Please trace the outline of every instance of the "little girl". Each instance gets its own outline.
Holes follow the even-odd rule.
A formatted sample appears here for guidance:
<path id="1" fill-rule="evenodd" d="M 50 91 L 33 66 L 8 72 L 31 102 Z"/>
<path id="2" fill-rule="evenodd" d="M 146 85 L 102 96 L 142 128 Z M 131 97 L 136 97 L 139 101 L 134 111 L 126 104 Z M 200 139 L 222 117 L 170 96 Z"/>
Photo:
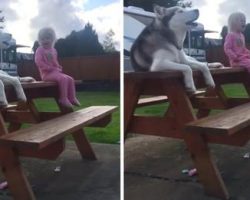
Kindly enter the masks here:
<path id="1" fill-rule="evenodd" d="M 246 18 L 244 14 L 240 12 L 235 12 L 230 15 L 228 20 L 228 24 L 229 32 L 227 36 L 226 37 L 224 45 L 224 50 L 229 59 L 231 67 L 243 67 L 247 69 L 249 73 L 250 71 L 250 51 L 246 48 L 245 43 L 245 38 L 243 34 L 242 33 L 244 30 L 246 26 Z"/>
<path id="2" fill-rule="evenodd" d="M 72 104 L 75 105 L 79 106 L 80 104 L 76 97 L 74 79 L 71 77 L 67 75 L 62 72 L 62 66 L 59 65 L 57 58 L 57 52 L 55 48 L 53 47 L 56 39 L 55 33 L 53 29 L 51 28 L 44 28 L 39 31 L 38 36 L 38 40 L 40 47 L 36 50 L 35 57 L 35 62 L 38 67 L 43 81 L 53 81 L 57 83 L 59 87 L 60 94 L 59 99 L 59 103 L 64 106 L 67 107 L 72 107 Z"/>

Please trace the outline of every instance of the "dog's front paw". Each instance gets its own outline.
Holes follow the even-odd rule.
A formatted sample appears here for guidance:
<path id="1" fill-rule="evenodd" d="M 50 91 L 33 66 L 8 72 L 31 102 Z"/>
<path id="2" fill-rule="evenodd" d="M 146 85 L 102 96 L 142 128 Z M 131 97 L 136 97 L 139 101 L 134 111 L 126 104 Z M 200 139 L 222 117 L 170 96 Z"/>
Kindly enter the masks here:
<path id="1" fill-rule="evenodd" d="M 190 87 L 186 87 L 185 89 L 188 95 L 191 95 L 196 93 L 196 88 L 191 87 L 193 88 Z"/>
<path id="2" fill-rule="evenodd" d="M 222 68 L 225 66 L 221 63 L 217 62 L 212 62 L 214 63 L 208 63 L 208 68 Z"/>
<path id="3" fill-rule="evenodd" d="M 19 78 L 20 82 L 32 82 L 37 81 L 32 77 L 21 77 Z"/>

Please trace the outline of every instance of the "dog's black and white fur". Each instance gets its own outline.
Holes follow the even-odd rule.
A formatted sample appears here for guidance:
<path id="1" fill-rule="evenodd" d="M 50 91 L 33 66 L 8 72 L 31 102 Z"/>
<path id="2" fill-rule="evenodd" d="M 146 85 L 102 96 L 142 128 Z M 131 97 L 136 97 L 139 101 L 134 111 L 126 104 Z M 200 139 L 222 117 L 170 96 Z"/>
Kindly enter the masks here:
<path id="1" fill-rule="evenodd" d="M 155 71 L 174 70 L 178 70 L 182 72 L 184 76 L 184 81 L 186 89 L 190 92 L 195 92 L 196 90 L 192 75 L 192 69 L 199 70 L 201 71 L 208 87 L 214 87 L 215 85 L 207 64 L 198 61 L 193 58 L 188 56 L 184 53 L 183 46 L 184 39 L 185 39 L 187 30 L 197 25 L 194 21 L 199 17 L 199 10 L 186 10 L 180 7 L 165 8 L 154 4 L 154 11 L 156 16 L 153 22 L 142 31 L 135 41 L 131 48 L 130 55 L 132 65 L 135 71 Z M 212 65 L 214 67 L 221 66 L 220 62 Z"/>

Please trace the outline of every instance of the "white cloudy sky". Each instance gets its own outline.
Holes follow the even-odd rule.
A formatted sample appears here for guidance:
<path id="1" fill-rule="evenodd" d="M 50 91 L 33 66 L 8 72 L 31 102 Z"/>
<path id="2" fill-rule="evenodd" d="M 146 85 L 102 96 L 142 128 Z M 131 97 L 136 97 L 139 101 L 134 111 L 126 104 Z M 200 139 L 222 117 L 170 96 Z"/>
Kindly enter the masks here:
<path id="1" fill-rule="evenodd" d="M 198 21 L 204 24 L 206 30 L 214 30 L 220 32 L 217 34 L 210 34 L 206 36 L 212 37 L 216 37 L 218 38 L 221 31 L 223 25 L 227 25 L 227 20 L 229 15 L 233 12 L 240 11 L 244 13 L 246 15 L 247 19 L 247 23 L 250 23 L 250 1 L 248 0 L 237 0 L 239 1 L 233 0 L 192 0 L 193 4 L 193 7 L 195 7 L 199 8 L 200 12 L 200 16 Z"/>
<path id="2" fill-rule="evenodd" d="M 119 41 L 121 37 L 121 24 L 122 20 L 121 17 L 122 9 L 120 0 L 0 0 L 0 10 L 4 11 L 0 16 L 4 15 L 6 20 L 4 24 L 5 28 L 4 29 L 5 32 L 10 32 L 16 40 L 18 44 L 22 44 L 32 46 L 37 37 L 37 33 L 39 29 L 45 26 L 50 26 L 54 28 L 58 38 L 64 37 L 69 34 L 73 30 L 79 30 L 83 28 L 86 23 L 90 22 L 98 34 L 100 42 L 102 42 L 104 36 L 111 28 L 115 33 L 114 40 L 120 45 Z M 31 52 L 31 50 L 26 48 L 19 51 Z"/>
<path id="3" fill-rule="evenodd" d="M 81 30 L 88 21 L 95 26 L 94 27 L 99 35 L 100 40 L 102 41 L 103 37 L 108 30 L 111 29 L 115 32 L 115 39 L 118 43 L 119 47 L 122 31 L 122 6 L 122 0 L 0 0 L 0 10 L 3 10 L 3 13 L 6 19 L 5 27 L 5 31 L 12 33 L 18 44 L 22 44 L 32 46 L 34 41 L 36 40 L 37 33 L 40 28 L 46 26 L 52 26 L 56 30 L 58 38 L 67 36 L 72 30 Z M 199 22 L 203 23 L 206 29 L 220 32 L 223 25 L 226 25 L 229 14 L 236 11 L 241 11 L 245 13 L 247 17 L 247 22 L 250 23 L 250 1 L 248 0 L 198 0 L 192 0 L 193 6 L 199 8 L 200 12 Z M 25 51 L 31 52 L 27 48 Z M 218 33 L 215 37 L 219 37 Z"/>

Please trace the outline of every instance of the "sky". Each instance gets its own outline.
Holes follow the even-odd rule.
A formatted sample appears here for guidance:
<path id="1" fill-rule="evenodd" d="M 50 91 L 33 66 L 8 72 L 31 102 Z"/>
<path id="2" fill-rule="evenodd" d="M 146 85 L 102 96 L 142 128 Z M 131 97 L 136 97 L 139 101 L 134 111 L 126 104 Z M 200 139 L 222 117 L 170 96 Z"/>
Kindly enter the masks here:
<path id="1" fill-rule="evenodd" d="M 120 45 L 121 31 L 121 23 L 122 21 L 121 16 L 122 9 L 120 0 L 0 0 L 0 8 L 3 12 L 0 16 L 5 16 L 4 31 L 11 33 L 13 38 L 16 39 L 17 44 L 27 45 L 32 47 L 34 42 L 37 38 L 37 34 L 40 28 L 47 26 L 50 26 L 54 28 L 58 39 L 63 38 L 71 33 L 72 29 L 78 31 L 84 28 L 84 24 L 91 23 L 99 36 L 99 41 L 102 42 L 106 33 L 111 29 L 115 32 L 114 39 L 118 49 Z M 31 53 L 31 48 L 20 48 L 19 51 Z"/>
<path id="2" fill-rule="evenodd" d="M 28 45 L 32 47 L 35 40 L 36 40 L 39 29 L 45 26 L 52 26 L 55 30 L 58 38 L 62 38 L 68 35 L 73 30 L 77 31 L 83 28 L 86 23 L 90 22 L 98 34 L 100 42 L 102 42 L 105 34 L 111 29 L 115 32 L 114 40 L 117 42 L 117 48 L 119 48 L 122 31 L 122 0 L 0 0 L 0 10 L 2 10 L 6 20 L 4 32 L 12 33 L 18 44 Z M 226 25 L 228 16 L 233 12 L 238 11 L 245 13 L 248 23 L 250 23 L 250 1 L 248 0 L 197 0 L 191 0 L 193 3 L 193 7 L 200 9 L 200 16 L 198 21 L 205 25 L 205 29 L 217 31 L 219 33 L 205 36 L 218 38 L 223 25 Z M 30 49 L 24 48 L 18 51 L 32 52 Z"/>
<path id="3" fill-rule="evenodd" d="M 195 7 L 199 9 L 200 13 L 200 18 L 199 16 L 198 22 L 200 22 L 204 25 L 205 29 L 210 30 L 218 31 L 218 33 L 216 34 L 207 34 L 206 37 L 211 37 L 218 38 L 220 37 L 220 33 L 223 25 L 227 25 L 227 20 L 230 14 L 233 12 L 241 11 L 242 12 L 246 15 L 246 19 L 247 23 L 250 23 L 250 1 L 248 0 L 237 0 L 239 1 L 233 0 L 192 0 L 193 4 L 193 7 Z"/>

